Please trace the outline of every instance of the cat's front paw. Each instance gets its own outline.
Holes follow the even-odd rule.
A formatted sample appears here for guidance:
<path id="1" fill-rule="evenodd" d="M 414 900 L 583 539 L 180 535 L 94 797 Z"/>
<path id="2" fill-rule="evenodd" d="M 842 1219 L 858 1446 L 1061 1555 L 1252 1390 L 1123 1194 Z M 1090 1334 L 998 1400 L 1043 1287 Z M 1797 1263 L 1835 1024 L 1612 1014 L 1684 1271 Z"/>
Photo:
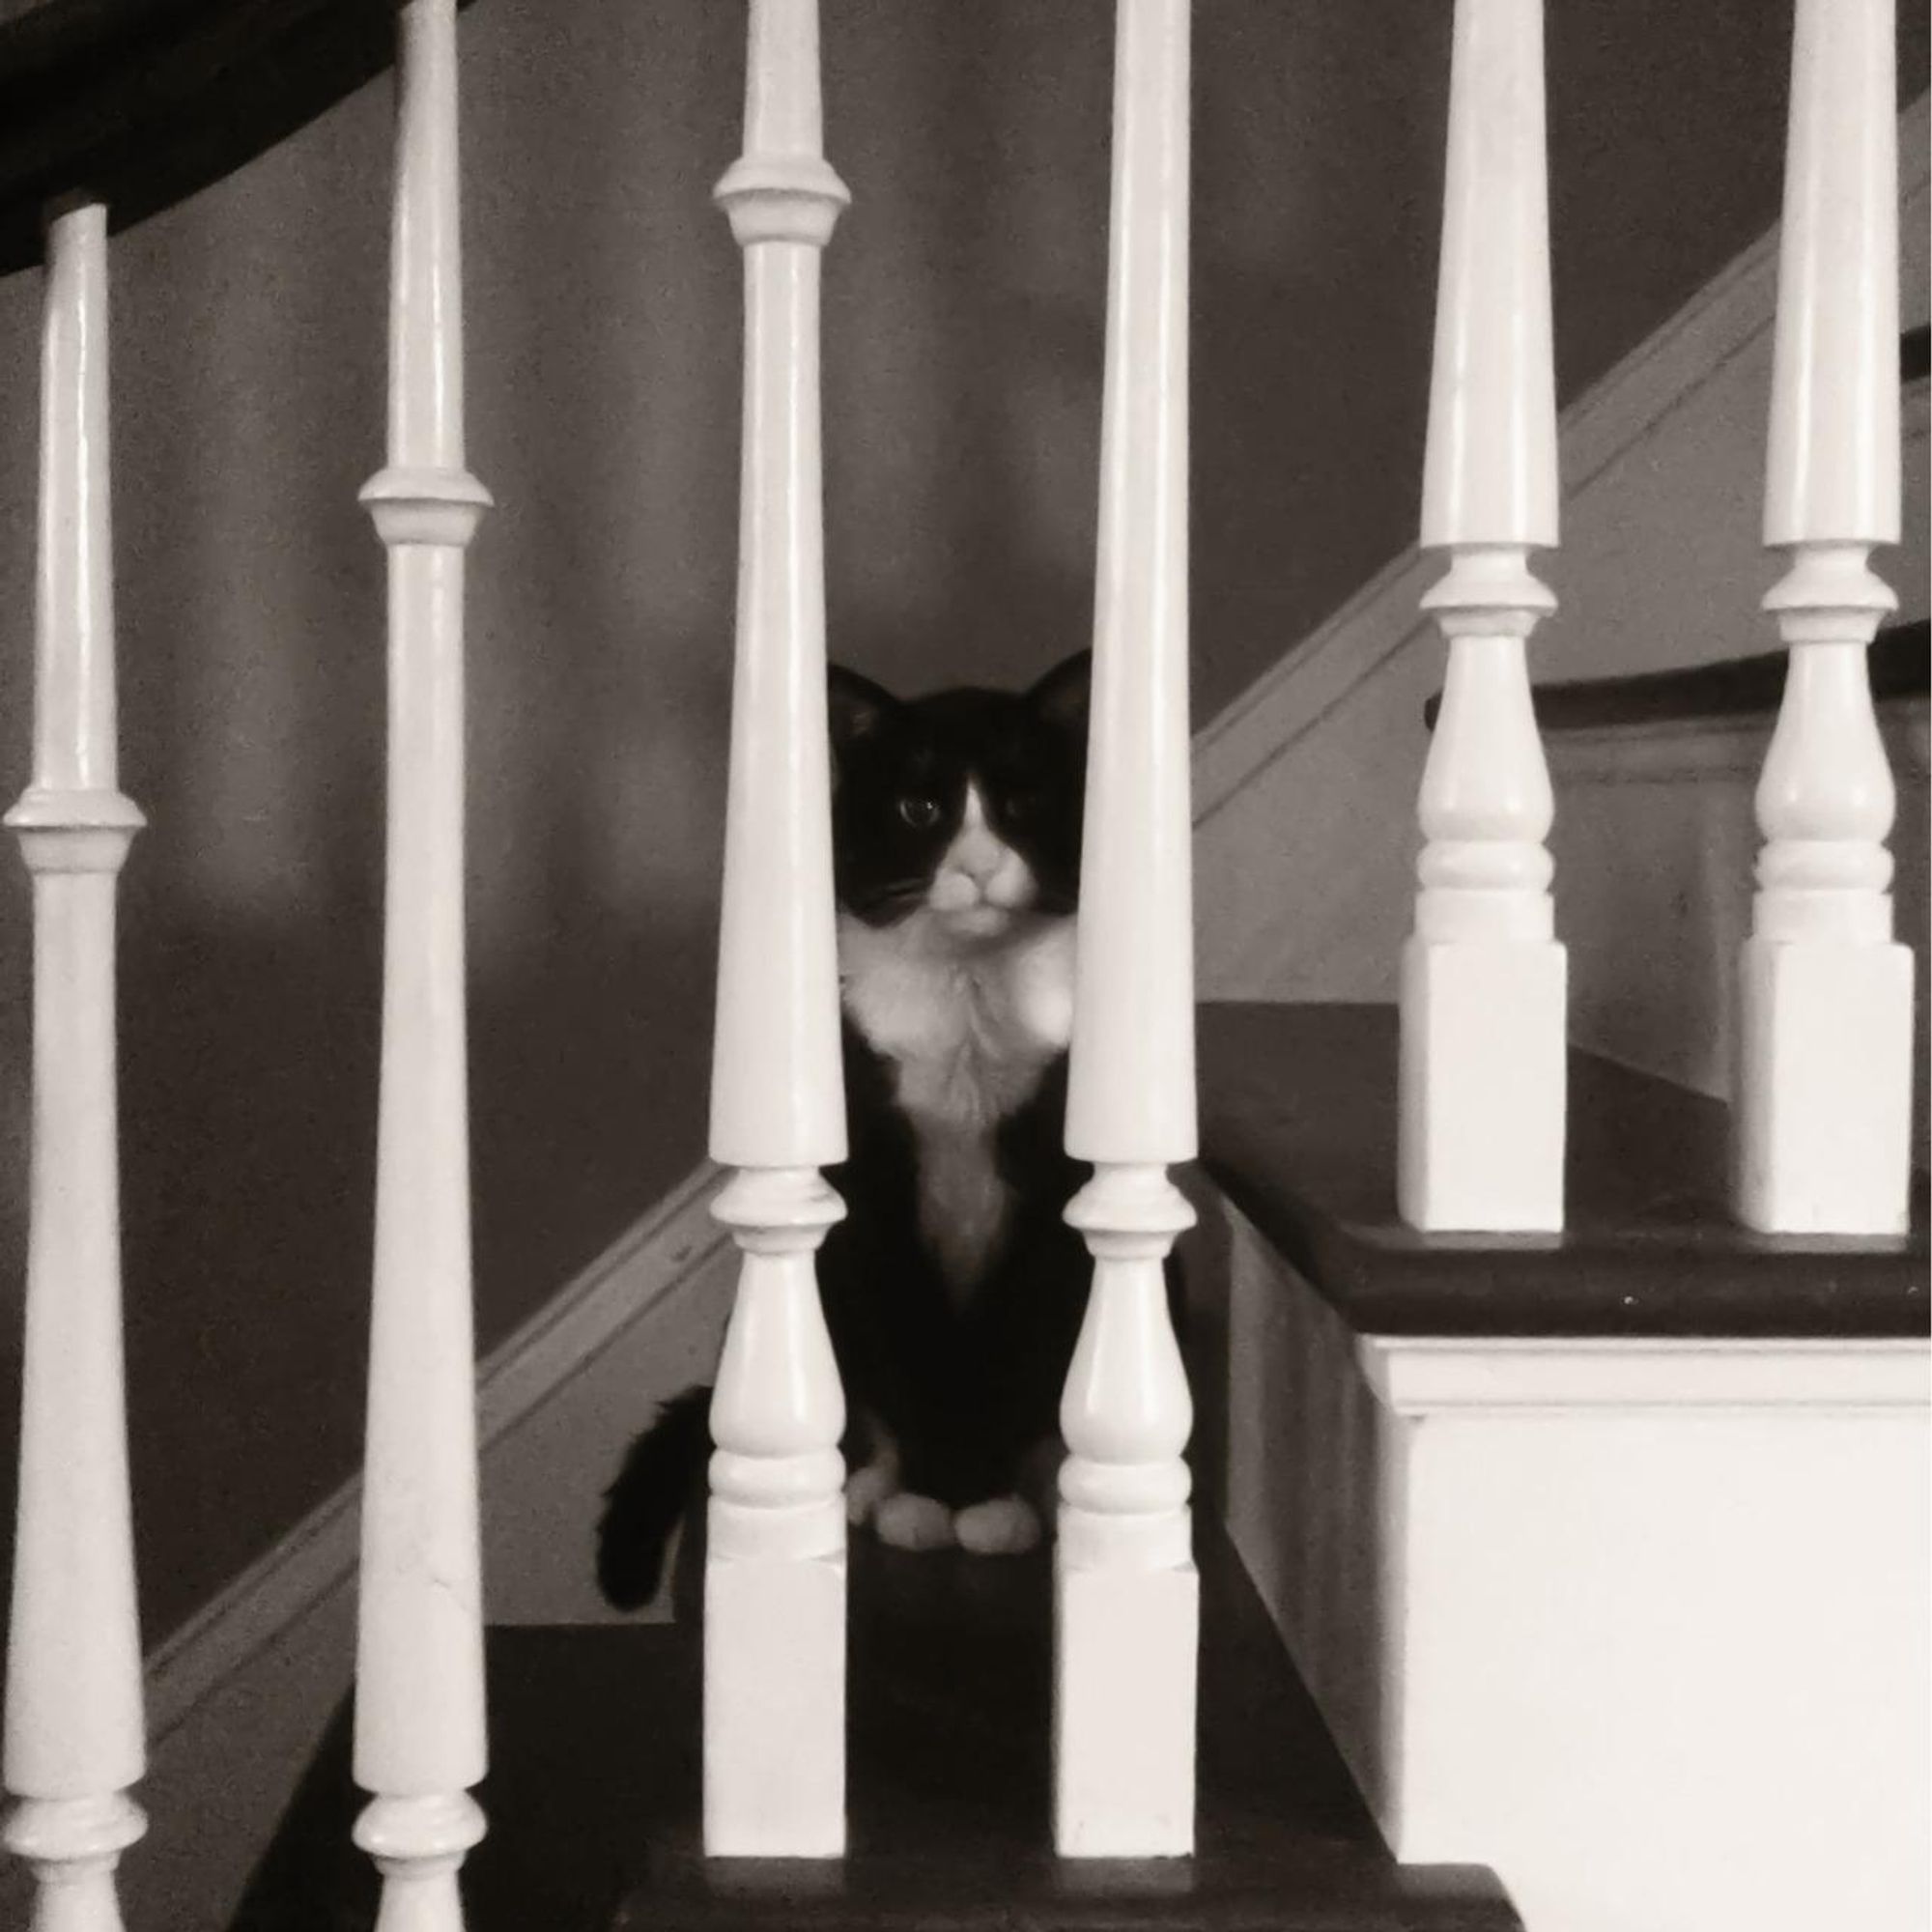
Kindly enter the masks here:
<path id="1" fill-rule="evenodd" d="M 902 1491 L 879 1502 L 874 1517 L 874 1529 L 880 1540 L 890 1546 L 906 1550 L 930 1550 L 952 1545 L 954 1535 L 953 1514 L 936 1499 Z"/>
<path id="2" fill-rule="evenodd" d="M 872 1461 L 851 1473 L 845 1487 L 845 1504 L 848 1522 L 856 1527 L 873 1520 L 882 1505 L 899 1492 L 899 1477 L 895 1460 L 883 1458 Z"/>
<path id="3" fill-rule="evenodd" d="M 961 1548 L 978 1554 L 1020 1554 L 1035 1548 L 1041 1538 L 1041 1520 L 1032 1505 L 1018 1496 L 1001 1496 L 959 1510 L 952 1520 L 952 1530 Z"/>

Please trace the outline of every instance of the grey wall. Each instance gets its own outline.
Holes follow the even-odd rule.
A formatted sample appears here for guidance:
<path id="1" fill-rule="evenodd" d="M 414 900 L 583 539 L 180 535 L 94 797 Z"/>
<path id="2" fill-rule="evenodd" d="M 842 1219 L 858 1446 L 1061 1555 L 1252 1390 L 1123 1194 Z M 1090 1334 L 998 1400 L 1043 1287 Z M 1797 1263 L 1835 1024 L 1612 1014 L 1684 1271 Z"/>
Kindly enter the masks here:
<path id="1" fill-rule="evenodd" d="M 380 460 L 389 99 L 379 86 L 236 178 L 115 243 L 116 469 L 126 785 L 152 817 L 126 877 L 123 968 L 126 1233 L 137 1509 L 150 1632 L 161 1634 L 353 1469 L 357 1451 L 373 1161 L 382 750 L 382 559 L 354 494 Z M 739 260 L 706 192 L 736 148 L 741 12 L 699 0 L 483 0 L 464 20 L 472 465 L 499 498 L 472 560 L 472 1084 L 481 1341 L 498 1340 L 700 1155 L 734 552 Z M 827 266 L 830 617 L 838 652 L 904 684 L 1021 678 L 1086 638 L 1102 320 L 1109 14 L 1101 0 L 826 0 L 830 150 L 856 196 Z M 1202 0 L 1197 27 L 1196 639 L 1198 714 L 1208 717 L 1410 537 L 1420 454 L 1446 72 L 1447 3 Z M 1550 92 L 1560 381 L 1568 396 L 1642 337 L 1775 215 L 1789 7 L 1762 0 L 1609 0 L 1551 8 Z M 0 283 L 0 791 L 27 773 L 36 282 Z M 0 1299 L 15 1335 L 25 1116 L 26 891 L 0 896 Z M 1924 86 L 1925 25 L 1910 8 L 1909 92 Z"/>

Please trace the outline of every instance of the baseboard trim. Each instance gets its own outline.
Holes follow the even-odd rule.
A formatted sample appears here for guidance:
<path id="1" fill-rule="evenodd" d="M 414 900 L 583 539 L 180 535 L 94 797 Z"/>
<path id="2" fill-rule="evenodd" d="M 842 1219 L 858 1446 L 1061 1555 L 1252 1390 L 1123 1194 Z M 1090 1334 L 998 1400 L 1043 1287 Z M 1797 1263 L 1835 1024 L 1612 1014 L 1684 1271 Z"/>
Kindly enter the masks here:
<path id="1" fill-rule="evenodd" d="M 483 1451 L 561 1392 L 597 1351 L 649 1315 L 710 1260 L 729 1237 L 707 1213 L 723 1174 L 705 1161 L 488 1356 L 478 1373 L 478 1442 Z M 151 1654 L 146 1669 L 151 1746 L 157 1751 L 219 1688 L 293 1632 L 311 1609 L 355 1573 L 358 1553 L 360 1478 L 346 1483 Z"/>
<path id="2" fill-rule="evenodd" d="M 1442 568 L 1440 559 L 1412 548 L 1397 556 L 1298 646 L 1282 658 L 1195 734 L 1193 762 L 1194 821 L 1197 829 L 1210 819 L 1411 640 L 1432 628 L 1416 607 Z M 1566 502 L 1587 491 L 1595 479 L 1775 326 L 1778 229 L 1774 227 L 1752 243 L 1683 308 L 1562 412 L 1559 428 L 1562 490 Z M 1928 95 L 1905 108 L 1899 120 L 1900 221 L 1923 224 L 1931 213 Z"/>
<path id="3" fill-rule="evenodd" d="M 1922 1339 L 1524 1337 L 1488 1338 L 1363 1336 L 1355 1341 L 1355 1358 L 1369 1389 L 1392 1413 L 1406 1417 L 1467 1413 L 1693 1410 L 1701 1414 L 1753 1409 L 1824 1414 L 1879 1409 L 1923 1414 L 1932 1392 L 1927 1343 Z"/>

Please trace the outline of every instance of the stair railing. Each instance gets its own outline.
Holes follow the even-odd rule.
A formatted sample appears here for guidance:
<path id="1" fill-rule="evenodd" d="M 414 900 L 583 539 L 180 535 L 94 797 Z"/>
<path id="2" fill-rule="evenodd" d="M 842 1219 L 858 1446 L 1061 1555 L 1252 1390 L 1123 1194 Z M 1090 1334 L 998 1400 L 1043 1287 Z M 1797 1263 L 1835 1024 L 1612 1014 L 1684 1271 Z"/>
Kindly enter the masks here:
<path id="1" fill-rule="evenodd" d="M 386 876 L 375 1238 L 356 1669 L 355 1777 L 373 1796 L 354 1833 L 384 1873 L 383 1928 L 461 1932 L 457 1867 L 486 1828 L 470 1790 L 487 1769 L 471 1294 L 464 904 L 463 609 L 466 551 L 490 498 L 465 466 L 454 0 L 411 0 L 400 10 L 390 305 L 387 464 L 361 492 L 387 555 L 389 654 Z"/>
<path id="2" fill-rule="evenodd" d="M 1056 1565 L 1054 1835 L 1059 1852 L 1075 1856 L 1182 1856 L 1193 1849 L 1198 1593 L 1183 1451 L 1192 1424 L 1191 1401 L 1166 1301 L 1163 1260 L 1195 1214 L 1166 1171 L 1196 1152 L 1187 634 L 1189 94 L 1189 0 L 1120 0 L 1117 16 L 1110 246 L 1093 688 L 1066 1133 L 1067 1151 L 1096 1170 L 1066 1210 L 1094 1260 L 1091 1296 L 1060 1410 L 1068 1455 L 1062 1468 Z"/>
<path id="3" fill-rule="evenodd" d="M 716 1205 L 744 1257 L 714 1403 L 705 1628 L 704 1834 L 712 1854 L 831 1857 L 844 1849 L 845 1586 L 841 1393 L 816 1292 L 814 1253 L 844 1208 L 820 1171 L 844 1157 L 826 707 L 818 331 L 820 258 L 848 196 L 823 156 L 816 0 L 751 0 L 744 153 L 718 186 L 746 268 L 742 540 L 710 1146 L 734 1176 Z M 1195 1153 L 1187 641 L 1188 0 L 1119 0 L 1094 697 L 1066 1147 L 1096 1171 L 1067 1209 L 1094 1261 L 1093 1295 L 1066 1386 L 1056 1588 L 1054 1839 L 1068 1856 L 1176 1856 L 1192 1850 L 1198 1598 L 1184 1461 L 1191 1404 L 1167 1308 L 1162 1264 L 1193 1215 L 1168 1170 Z M 463 605 L 466 552 L 490 499 L 464 461 L 454 0 L 409 0 L 400 10 L 387 464 L 362 493 L 387 554 L 390 677 L 384 1019 L 355 1775 L 373 1797 L 355 1833 L 384 1871 L 384 1925 L 460 1932 L 459 1864 L 485 1828 L 470 1792 L 486 1769 L 469 1202 L 463 897 Z M 115 1862 L 145 1826 L 128 1793 L 145 1767 L 121 1328 L 114 988 L 117 878 L 142 816 L 118 788 L 109 497 L 105 207 L 61 208 L 47 224 L 33 780 L 8 819 L 34 880 L 34 1119 L 20 1486 L 5 1722 L 6 1842 L 35 1867 L 43 1926 L 119 1932 Z M 1791 563 L 1766 602 L 1792 655 L 1787 692 L 1757 801 L 1765 842 L 1742 977 L 1738 1208 L 1761 1228 L 1868 1235 L 1905 1226 L 1914 961 L 1892 934 L 1887 840 L 1894 805 L 1864 655 L 1891 595 L 1867 559 L 1899 533 L 1892 0 L 1799 0 L 1764 535 Z M 1422 785 L 1417 922 L 1402 964 L 1401 1211 L 1417 1227 L 1496 1231 L 1561 1227 L 1566 963 L 1551 921 L 1548 780 L 1530 706 L 1525 642 L 1554 601 L 1528 562 L 1558 536 L 1540 0 L 1456 0 L 1444 232 L 1421 531 L 1450 568 L 1426 600 L 1450 648 L 1443 709 Z"/>
<path id="4" fill-rule="evenodd" d="M 1449 572 L 1423 599 L 1450 648 L 1443 695 L 1417 810 L 1423 836 L 1414 928 L 1402 955 L 1398 1188 L 1402 1218 L 1425 1231 L 1538 1231 L 1563 1226 L 1567 954 L 1554 937 L 1548 837 L 1554 799 L 1530 699 L 1525 641 L 1556 600 L 1529 569 L 1530 551 L 1558 541 L 1557 464 L 1548 254 L 1541 0 L 1456 0 L 1443 229 L 1423 494 L 1421 545 L 1449 552 Z"/>
<path id="5" fill-rule="evenodd" d="M 143 1702 L 126 1427 L 118 1171 L 115 953 L 117 878 L 143 817 L 118 785 L 110 505 L 106 209 L 96 202 L 55 214 L 48 227 L 42 376 L 34 766 L 30 785 L 8 817 L 34 883 L 33 1130 L 17 1526 L 6 1690 L 5 1785 L 23 1801 L 6 1823 L 5 1843 L 33 1865 L 38 1887 L 37 1924 L 54 1932 L 120 1932 L 114 1872 L 120 1853 L 142 1835 L 146 1820 L 128 1793 L 146 1769 Z"/>
<path id="6" fill-rule="evenodd" d="M 1892 0 L 1800 0 L 1796 13 L 1766 490 L 1764 542 L 1787 554 L 1790 568 L 1765 598 L 1790 654 L 1784 696 L 1755 800 L 1762 836 L 1751 930 L 1740 952 L 1735 1191 L 1741 1219 L 1759 1230 L 1856 1235 L 1903 1232 L 1909 1218 L 1914 955 L 1893 938 L 1889 836 L 1896 798 L 1871 695 L 1866 649 L 1896 598 L 1867 563 L 1872 547 L 1900 539 L 1895 34 Z"/>
<path id="7" fill-rule="evenodd" d="M 845 1208 L 819 1171 L 847 1153 L 832 863 L 823 560 L 819 355 L 819 263 L 848 194 L 823 156 L 816 0 L 751 0 L 744 153 L 716 189 L 744 255 L 745 307 L 740 564 L 711 1116 L 711 1155 L 735 1173 L 713 1208 L 743 1252 L 742 1269 L 715 1385 L 704 1613 L 703 1836 L 711 1855 L 833 1857 L 844 1850 L 845 1601 L 844 1401 L 816 1289 L 814 1252 Z"/>

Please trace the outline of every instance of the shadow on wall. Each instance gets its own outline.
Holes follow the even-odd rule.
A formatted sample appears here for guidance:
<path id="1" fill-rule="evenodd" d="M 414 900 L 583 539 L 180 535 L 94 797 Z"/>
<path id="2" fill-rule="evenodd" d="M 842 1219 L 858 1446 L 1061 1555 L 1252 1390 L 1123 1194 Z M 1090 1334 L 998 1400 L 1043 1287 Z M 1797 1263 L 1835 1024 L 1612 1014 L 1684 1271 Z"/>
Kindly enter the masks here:
<path id="1" fill-rule="evenodd" d="M 380 462 L 390 94 L 379 84 L 237 177 L 114 243 L 116 499 L 126 786 L 151 816 L 126 876 L 123 948 L 126 1241 L 136 1497 L 149 1632 L 162 1634 L 350 1473 L 359 1453 L 381 962 L 382 556 L 354 496 Z M 701 1154 L 736 535 L 740 258 L 707 195 L 738 146 L 743 12 L 691 0 L 486 0 L 463 20 L 471 465 L 498 497 L 470 561 L 471 1061 L 479 1343 L 498 1341 Z M 828 256 L 825 334 L 829 596 L 835 651 L 898 687 L 1025 679 L 1085 639 L 1090 622 L 1105 252 L 1111 7 L 839 0 L 825 7 L 829 149 L 856 198 Z M 1203 0 L 1196 41 L 1195 634 L 1197 712 L 1209 716 L 1407 540 L 1414 511 L 1433 289 L 1448 12 L 1383 0 L 1324 9 Z M 1558 335 L 1566 395 L 1602 371 L 1750 238 L 1776 212 L 1788 10 L 1753 0 L 1627 0 L 1551 13 Z M 0 667 L 8 792 L 26 777 L 37 286 L 0 283 L 0 608 L 12 613 Z M 17 882 L 0 904 L 0 1274 L 15 1337 L 23 1170 L 27 895 Z M 1913 22 L 1905 71 L 1923 75 L 1923 23 Z"/>

